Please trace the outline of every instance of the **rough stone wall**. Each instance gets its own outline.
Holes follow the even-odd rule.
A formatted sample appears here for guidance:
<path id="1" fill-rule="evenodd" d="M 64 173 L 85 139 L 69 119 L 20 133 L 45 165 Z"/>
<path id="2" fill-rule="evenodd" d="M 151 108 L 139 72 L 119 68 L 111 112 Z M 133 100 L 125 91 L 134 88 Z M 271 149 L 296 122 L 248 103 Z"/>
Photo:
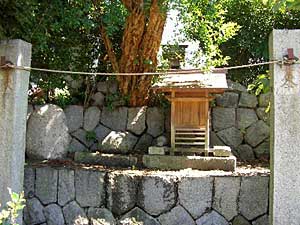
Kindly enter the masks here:
<path id="1" fill-rule="evenodd" d="M 24 189 L 27 200 L 24 212 L 24 225 L 36 224 L 51 225 L 107 225 L 135 225 L 139 224 L 150 225 L 210 225 L 214 224 L 223 225 L 268 225 L 268 194 L 269 176 L 230 176 L 226 177 L 185 175 L 175 174 L 163 175 L 159 172 L 146 174 L 139 171 L 104 171 L 78 168 L 74 169 L 66 168 L 53 168 L 46 166 L 40 167 L 27 166 L 25 170 Z M 133 223 L 134 219 L 141 223 Z"/>
<path id="2" fill-rule="evenodd" d="M 27 137 L 27 156 L 33 158 L 46 159 L 61 158 L 67 155 L 67 152 L 86 151 L 93 152 L 100 149 L 104 153 L 147 153 L 148 147 L 153 145 L 162 146 L 169 145 L 170 141 L 170 109 L 166 109 L 155 107 L 148 107 L 130 108 L 122 106 L 110 107 L 104 107 L 104 100 L 111 93 L 107 90 L 116 91 L 116 87 L 112 87 L 104 82 L 99 82 L 98 87 L 98 91 L 93 97 L 94 100 L 93 105 L 86 109 L 78 105 L 71 105 L 66 107 L 64 111 L 54 105 L 38 106 L 34 111 L 32 106 L 29 107 Z M 216 98 L 215 103 L 211 111 L 211 146 L 218 145 L 225 145 L 230 146 L 237 157 L 244 160 L 251 160 L 257 158 L 268 158 L 269 154 L 269 116 L 266 112 L 269 102 L 269 94 L 263 94 L 257 97 L 248 93 L 245 87 L 232 81 L 228 81 L 229 86 L 229 90 Z"/>
<path id="3" fill-rule="evenodd" d="M 211 114 L 212 119 L 211 130 L 211 146 L 216 145 L 226 145 L 231 147 L 234 153 L 239 159 L 246 160 L 251 160 L 257 158 L 269 158 L 270 139 L 269 116 L 267 110 L 270 100 L 270 94 L 261 94 L 258 98 L 254 95 L 247 93 L 247 89 L 245 87 L 238 83 L 228 80 L 229 89 L 222 95 L 216 96 L 215 105 L 212 109 Z"/>

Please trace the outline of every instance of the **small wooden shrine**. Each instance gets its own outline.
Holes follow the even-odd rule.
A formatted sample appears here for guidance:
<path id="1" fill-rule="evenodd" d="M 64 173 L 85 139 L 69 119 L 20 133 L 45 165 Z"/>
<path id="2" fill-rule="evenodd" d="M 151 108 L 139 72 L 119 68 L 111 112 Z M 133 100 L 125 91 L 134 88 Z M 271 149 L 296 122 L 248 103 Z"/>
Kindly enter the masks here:
<path id="1" fill-rule="evenodd" d="M 224 92 L 224 90 L 228 88 L 226 78 L 226 73 L 222 72 L 216 73 L 196 73 L 188 74 L 164 75 L 157 83 L 153 85 L 153 89 L 157 92 L 165 93 L 166 97 L 171 103 L 171 146 L 170 155 L 174 155 L 174 152 L 191 153 L 198 153 L 207 156 L 209 155 L 209 138 L 210 116 L 210 101 L 214 99 L 213 94 L 220 94 Z"/>

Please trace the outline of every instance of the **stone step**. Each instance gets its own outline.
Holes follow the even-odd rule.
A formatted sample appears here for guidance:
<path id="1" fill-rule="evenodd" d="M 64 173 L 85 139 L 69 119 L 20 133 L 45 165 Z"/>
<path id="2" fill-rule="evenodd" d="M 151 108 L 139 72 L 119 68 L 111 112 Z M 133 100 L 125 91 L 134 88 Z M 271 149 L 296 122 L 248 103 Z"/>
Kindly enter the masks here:
<path id="1" fill-rule="evenodd" d="M 143 163 L 144 167 L 151 169 L 174 170 L 179 170 L 188 168 L 202 170 L 218 170 L 231 171 L 235 171 L 236 167 L 236 157 L 232 155 L 229 157 L 224 157 L 190 156 L 181 156 L 159 155 L 143 155 Z"/>

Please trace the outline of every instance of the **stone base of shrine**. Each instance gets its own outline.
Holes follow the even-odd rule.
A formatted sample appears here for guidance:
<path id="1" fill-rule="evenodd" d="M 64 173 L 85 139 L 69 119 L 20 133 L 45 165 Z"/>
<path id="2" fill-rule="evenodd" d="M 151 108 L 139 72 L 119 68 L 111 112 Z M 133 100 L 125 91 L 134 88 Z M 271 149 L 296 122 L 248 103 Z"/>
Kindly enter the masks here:
<path id="1" fill-rule="evenodd" d="M 199 156 L 181 156 L 159 155 L 143 155 L 143 166 L 150 169 L 173 170 L 187 169 L 188 168 L 202 170 L 216 170 L 231 171 L 235 171 L 236 167 L 236 157 L 232 155 L 228 157 L 221 157 Z"/>

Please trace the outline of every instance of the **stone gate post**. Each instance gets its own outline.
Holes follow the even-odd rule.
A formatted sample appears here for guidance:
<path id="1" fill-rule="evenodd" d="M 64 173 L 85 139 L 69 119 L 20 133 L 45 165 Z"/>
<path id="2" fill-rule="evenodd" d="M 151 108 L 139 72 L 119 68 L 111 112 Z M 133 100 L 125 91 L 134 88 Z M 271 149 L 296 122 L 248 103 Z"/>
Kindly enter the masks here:
<path id="1" fill-rule="evenodd" d="M 27 104 L 27 94 L 29 79 L 29 72 L 23 70 L 11 69 L 0 69 L 0 202 L 3 206 L 9 199 L 8 188 L 11 188 L 15 192 L 21 192 L 23 189 L 24 164 L 25 158 L 25 142 L 26 126 Z M 4 56 L 6 61 L 9 61 L 17 66 L 30 66 L 31 60 L 31 44 L 28 43 L 21 40 L 10 40 L 6 41 L 0 41 L 0 56 Z"/>
<path id="2" fill-rule="evenodd" d="M 271 107 L 271 173 L 270 196 L 270 216 L 271 224 L 276 225 L 299 225 L 300 221 L 300 64 L 284 65 L 275 64 L 271 66 L 271 84 L 272 88 Z M 269 40 L 270 56 L 270 60 L 282 60 L 283 56 L 288 54 L 287 48 L 293 48 L 295 56 L 300 57 L 300 30 L 273 30 Z"/>

